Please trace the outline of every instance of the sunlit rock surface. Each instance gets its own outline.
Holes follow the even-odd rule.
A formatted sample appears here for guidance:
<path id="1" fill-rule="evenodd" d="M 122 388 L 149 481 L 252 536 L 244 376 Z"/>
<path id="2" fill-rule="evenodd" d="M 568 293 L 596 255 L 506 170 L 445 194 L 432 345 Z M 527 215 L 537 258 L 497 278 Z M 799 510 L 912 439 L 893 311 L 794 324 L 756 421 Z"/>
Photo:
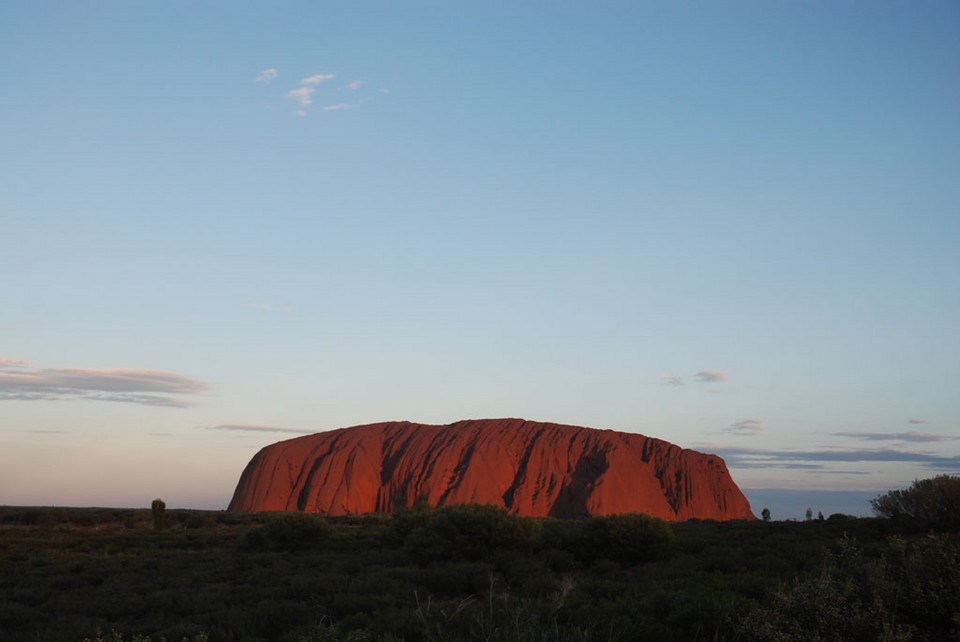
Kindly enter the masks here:
<path id="1" fill-rule="evenodd" d="M 514 419 L 465 420 L 442 426 L 397 422 L 378 423 L 314 434 L 272 444 L 258 452 L 243 471 L 228 510 L 242 512 L 273 511 L 299 511 L 335 515 L 388 512 L 400 505 L 409 505 L 424 497 L 432 507 L 462 503 L 489 503 L 524 516 L 548 516 L 562 518 L 632 512 L 641 512 L 669 520 L 704 519 L 756 519 L 720 457 L 682 448 L 665 441 L 636 434 Z"/>

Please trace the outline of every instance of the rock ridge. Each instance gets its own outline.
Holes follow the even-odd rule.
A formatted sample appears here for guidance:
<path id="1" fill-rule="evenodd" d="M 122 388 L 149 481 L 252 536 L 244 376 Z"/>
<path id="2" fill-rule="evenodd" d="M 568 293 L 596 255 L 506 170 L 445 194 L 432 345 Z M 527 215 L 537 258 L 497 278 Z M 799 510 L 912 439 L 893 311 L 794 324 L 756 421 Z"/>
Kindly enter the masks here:
<path id="1" fill-rule="evenodd" d="M 744 495 L 733 481 L 721 457 L 682 448 L 663 440 L 638 434 L 516 419 L 477 419 L 442 425 L 418 424 L 404 421 L 369 424 L 314 434 L 274 443 L 261 449 L 244 469 L 228 508 L 229 512 L 296 511 L 336 515 L 388 512 L 423 498 L 432 506 L 466 503 L 492 504 L 524 516 L 568 518 L 631 512 L 641 512 L 672 521 L 691 519 L 756 519 Z"/>

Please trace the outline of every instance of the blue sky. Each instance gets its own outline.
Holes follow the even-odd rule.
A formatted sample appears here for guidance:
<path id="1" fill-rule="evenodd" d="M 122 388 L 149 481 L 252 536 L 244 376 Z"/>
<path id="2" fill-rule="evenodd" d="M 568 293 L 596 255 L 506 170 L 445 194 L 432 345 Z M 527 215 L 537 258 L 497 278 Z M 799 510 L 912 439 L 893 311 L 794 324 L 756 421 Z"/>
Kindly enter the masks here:
<path id="1" fill-rule="evenodd" d="M 298 434 L 384 420 L 446 423 L 466 418 L 509 416 L 637 432 L 723 455 L 741 488 L 808 493 L 872 494 L 942 472 L 960 473 L 960 251 L 960 9 L 953 2 L 602 3 L 251 3 L 5 2 L 0 8 L 0 53 L 7 64 L 0 102 L 4 123 L 0 156 L 0 298 L 0 504 L 143 505 L 160 495 L 172 506 L 224 508 L 245 463 L 263 445 Z"/>

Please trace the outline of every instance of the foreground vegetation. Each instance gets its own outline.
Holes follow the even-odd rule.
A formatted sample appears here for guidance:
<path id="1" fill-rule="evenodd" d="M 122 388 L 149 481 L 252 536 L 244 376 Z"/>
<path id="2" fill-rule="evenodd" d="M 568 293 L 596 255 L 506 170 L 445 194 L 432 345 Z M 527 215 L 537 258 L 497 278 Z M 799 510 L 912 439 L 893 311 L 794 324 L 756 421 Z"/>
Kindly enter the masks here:
<path id="1" fill-rule="evenodd" d="M 960 547 L 956 533 L 886 518 L 856 519 L 840 515 L 799 522 L 692 522 L 669 524 L 641 514 L 568 521 L 522 519 L 488 506 L 471 505 L 432 510 L 422 505 L 387 516 L 328 518 L 299 514 L 243 515 L 218 512 L 160 510 L 0 508 L 0 640 L 97 640 L 130 640 L 137 634 L 172 640 L 411 641 L 432 640 L 960 640 Z"/>

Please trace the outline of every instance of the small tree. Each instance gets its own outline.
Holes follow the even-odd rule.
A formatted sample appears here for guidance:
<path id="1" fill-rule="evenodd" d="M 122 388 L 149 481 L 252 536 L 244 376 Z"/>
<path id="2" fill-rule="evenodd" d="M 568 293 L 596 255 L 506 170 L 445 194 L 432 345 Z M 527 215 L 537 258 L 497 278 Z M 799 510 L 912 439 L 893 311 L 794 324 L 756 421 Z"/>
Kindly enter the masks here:
<path id="1" fill-rule="evenodd" d="M 813 512 L 812 514 L 812 510 L 809 506 L 806 510 L 805 515 L 805 519 L 808 521 L 812 520 Z"/>
<path id="2" fill-rule="evenodd" d="M 943 474 L 932 478 L 914 481 L 910 488 L 901 490 L 893 490 L 872 500 L 871 505 L 876 515 L 893 519 L 912 525 L 922 530 L 931 529 L 960 530 L 960 477 Z"/>
<path id="3" fill-rule="evenodd" d="M 768 522 L 770 521 L 771 517 L 771 513 L 769 508 L 763 508 L 761 512 L 761 517 L 763 521 Z"/>
<path id="4" fill-rule="evenodd" d="M 152 501 L 151 512 L 155 530 L 161 530 L 164 528 L 165 518 L 165 504 L 162 499 L 158 498 Z"/>

